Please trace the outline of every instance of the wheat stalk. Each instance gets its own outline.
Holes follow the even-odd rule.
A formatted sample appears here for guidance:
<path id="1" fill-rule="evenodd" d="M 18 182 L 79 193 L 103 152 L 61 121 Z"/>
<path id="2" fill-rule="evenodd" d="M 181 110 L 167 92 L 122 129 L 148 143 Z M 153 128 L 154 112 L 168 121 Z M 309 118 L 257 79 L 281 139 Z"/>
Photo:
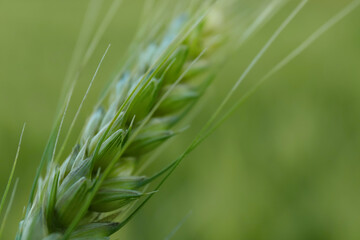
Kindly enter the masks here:
<path id="1" fill-rule="evenodd" d="M 211 57 L 220 39 L 216 28 L 210 25 L 201 17 L 194 22 L 184 14 L 174 20 L 160 41 L 151 43 L 141 54 L 131 71 L 125 71 L 114 83 L 103 100 L 90 116 L 71 153 L 64 161 L 57 161 L 54 157 L 55 147 L 44 177 L 38 179 L 35 193 L 27 212 L 19 228 L 17 239 L 31 240 L 38 239 L 106 239 L 122 226 L 117 220 L 134 201 L 149 193 L 145 193 L 145 187 L 152 181 L 165 172 L 167 168 L 150 177 L 134 175 L 135 170 L 147 154 L 177 133 L 171 128 L 183 117 L 202 94 L 208 85 L 209 79 L 206 73 L 212 63 Z M 80 206 L 88 205 L 82 213 Z"/>

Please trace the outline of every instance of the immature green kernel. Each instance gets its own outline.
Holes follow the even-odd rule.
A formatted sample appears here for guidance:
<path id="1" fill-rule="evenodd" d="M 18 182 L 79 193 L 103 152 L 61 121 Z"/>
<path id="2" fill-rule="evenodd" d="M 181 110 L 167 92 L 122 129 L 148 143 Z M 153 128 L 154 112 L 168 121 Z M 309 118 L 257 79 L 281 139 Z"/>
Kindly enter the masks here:
<path id="1" fill-rule="evenodd" d="M 120 176 L 118 177 L 110 178 L 105 181 L 104 180 L 103 187 L 106 188 L 126 189 L 136 189 L 143 186 L 143 184 L 147 182 L 148 178 L 144 176 Z"/>
<path id="2" fill-rule="evenodd" d="M 91 165 L 92 166 L 90 159 L 89 158 L 85 160 L 81 163 L 81 165 L 76 169 L 71 171 L 64 179 L 59 187 L 58 194 L 60 196 L 65 193 L 68 189 L 81 179 L 84 178 L 89 178 L 92 171 Z"/>
<path id="3" fill-rule="evenodd" d="M 71 235 L 71 239 L 91 239 L 103 237 L 106 237 L 118 230 L 120 224 L 118 223 L 114 223 L 112 222 L 108 223 L 104 222 L 106 223 L 93 223 L 81 226 Z"/>
<path id="4" fill-rule="evenodd" d="M 148 113 L 156 100 L 156 97 L 159 90 L 159 80 L 155 79 L 152 79 L 145 87 L 143 90 L 139 89 L 138 91 L 139 93 L 134 100 L 132 104 L 129 108 L 128 115 L 129 117 L 134 116 L 136 117 L 137 121 L 139 121 L 143 119 Z"/>
<path id="5" fill-rule="evenodd" d="M 126 156 L 137 156 L 145 154 L 151 151 L 155 148 L 162 144 L 163 142 L 172 137 L 176 135 L 175 134 L 174 132 L 170 130 L 167 130 L 163 131 L 156 131 L 142 135 L 139 134 L 132 143 L 127 149 L 124 154 Z"/>
<path id="6" fill-rule="evenodd" d="M 93 113 L 88 121 L 86 126 L 82 135 L 82 143 L 83 143 L 89 139 L 93 138 L 96 133 L 97 132 L 101 122 L 102 118 L 103 120 L 104 111 L 101 107 Z"/>
<path id="7" fill-rule="evenodd" d="M 22 235 L 22 240 L 26 240 L 43 239 L 48 233 L 48 231 L 44 214 L 44 211 L 41 209 L 36 209 L 31 212 L 31 213 L 26 220 L 25 218 L 26 224 L 22 224 L 23 228 Z"/>
<path id="8" fill-rule="evenodd" d="M 82 177 L 75 183 L 65 192 L 63 193 L 57 201 L 55 206 L 57 219 L 64 226 L 68 226 L 76 215 L 77 213 L 77 209 L 82 205 L 88 191 L 88 183 L 86 178 Z"/>
<path id="9" fill-rule="evenodd" d="M 175 82 L 178 78 L 182 72 L 183 67 L 186 62 L 188 55 L 189 51 L 189 47 L 185 45 L 180 45 L 182 46 L 179 46 L 175 53 L 174 53 L 172 57 L 175 59 L 174 63 L 173 63 L 165 74 L 164 80 L 165 84 L 171 84 Z"/>
<path id="10" fill-rule="evenodd" d="M 101 189 L 96 195 L 91 204 L 90 209 L 97 212 L 108 212 L 113 211 L 120 208 L 137 199 L 143 195 L 141 192 L 132 190 L 122 189 Z"/>
<path id="11" fill-rule="evenodd" d="M 162 103 L 157 111 L 157 114 L 161 115 L 165 115 L 180 111 L 191 103 L 196 99 L 199 97 L 199 93 L 192 88 L 192 87 L 185 85 L 177 85 L 167 98 Z M 167 87 L 163 90 L 166 91 Z"/>

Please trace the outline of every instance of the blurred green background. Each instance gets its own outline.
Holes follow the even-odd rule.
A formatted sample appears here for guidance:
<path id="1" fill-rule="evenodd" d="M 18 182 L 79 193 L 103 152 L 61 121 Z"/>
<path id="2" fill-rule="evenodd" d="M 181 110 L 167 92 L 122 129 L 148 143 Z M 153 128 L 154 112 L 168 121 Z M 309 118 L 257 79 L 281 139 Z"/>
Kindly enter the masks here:
<path id="1" fill-rule="evenodd" d="M 186 159 L 161 190 L 146 206 L 136 218 L 120 232 L 121 239 L 163 239 L 192 211 L 173 239 L 226 239 L 269 240 L 295 239 L 360 239 L 360 16 L 359 8 L 318 40 L 285 68 L 271 78 L 222 126 L 193 153 Z M 27 200 L 33 178 L 54 119 L 63 81 L 81 25 L 88 1 L 82 0 L 75 1 L 1 0 L 0 8 L 0 193 L 4 191 L 15 153 L 22 124 L 27 123 L 17 170 L 15 176 L 20 178 L 19 187 L 5 231 L 5 239 L 13 239 L 24 206 Z M 230 87 L 276 28 L 294 6 L 294 0 L 284 8 L 228 60 L 193 121 L 191 129 L 175 139 L 152 169 L 157 169 L 176 157 L 187 145 L 196 131 L 208 118 Z M 136 31 L 143 2 L 138 0 L 123 3 L 100 43 L 92 59 L 84 70 L 76 89 L 71 116 L 79 102 L 102 54 L 109 43 L 112 45 L 100 71 L 80 120 L 85 119 L 106 80 L 110 77 L 125 53 Z M 250 75 L 237 95 L 238 98 L 254 83 L 303 40 L 340 9 L 350 2 L 346 0 L 312 0 L 280 37 Z M 76 128 L 81 129 L 81 121 Z"/>

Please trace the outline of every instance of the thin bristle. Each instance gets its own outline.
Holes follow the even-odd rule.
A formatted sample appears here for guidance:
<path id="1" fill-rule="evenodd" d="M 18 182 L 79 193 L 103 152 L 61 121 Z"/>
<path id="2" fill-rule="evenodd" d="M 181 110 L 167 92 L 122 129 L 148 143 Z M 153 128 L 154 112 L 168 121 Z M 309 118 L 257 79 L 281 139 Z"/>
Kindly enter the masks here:
<path id="1" fill-rule="evenodd" d="M 5 226 L 7 222 L 7 219 L 8 217 L 13 204 L 15 195 L 17 188 L 19 180 L 20 179 L 16 179 L 10 198 L 7 208 L 1 223 L 0 230 L 0 239 L 1 239 Z"/>
<path id="2" fill-rule="evenodd" d="M 111 45 L 109 44 L 99 63 L 91 80 L 85 93 L 72 121 L 68 130 L 65 138 L 59 153 L 58 156 L 61 157 L 65 147 L 71 134 L 76 122 L 79 115 L 82 109 L 84 103 L 89 93 L 95 79 L 103 61 Z"/>
<path id="3" fill-rule="evenodd" d="M 16 154 L 15 157 L 10 174 L 4 193 L 1 200 L 0 207 L 0 216 L 5 205 L 6 199 L 11 186 L 15 171 L 16 168 L 19 155 L 22 141 L 24 132 L 25 131 L 26 123 L 24 123 L 23 127 L 21 132 L 19 141 Z"/>

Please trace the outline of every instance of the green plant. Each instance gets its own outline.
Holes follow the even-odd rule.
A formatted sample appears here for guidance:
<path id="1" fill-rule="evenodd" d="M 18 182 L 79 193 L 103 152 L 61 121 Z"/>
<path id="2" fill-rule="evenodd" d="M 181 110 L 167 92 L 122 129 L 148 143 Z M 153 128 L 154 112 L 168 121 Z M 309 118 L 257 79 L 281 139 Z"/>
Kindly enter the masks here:
<path id="1" fill-rule="evenodd" d="M 45 175 L 36 181 L 36 189 L 31 198 L 25 217 L 20 226 L 17 239 L 85 239 L 106 238 L 122 227 L 124 224 L 115 220 L 124 215 L 126 209 L 130 207 L 135 200 L 152 193 L 146 192 L 146 185 L 170 169 L 168 167 L 150 177 L 135 175 L 135 171 L 147 155 L 165 141 L 178 133 L 171 129 L 190 109 L 208 86 L 212 78 L 209 69 L 212 65 L 214 52 L 222 38 L 217 28 L 211 25 L 201 16 L 193 20 L 188 15 L 184 14 L 174 20 L 160 41 L 151 42 L 141 53 L 132 68 L 122 73 L 107 90 L 92 114 L 87 121 L 77 143 L 70 154 L 64 161 L 54 155 L 58 138 L 54 136 L 51 146 L 45 153 L 44 157 L 47 164 Z"/>
<path id="2" fill-rule="evenodd" d="M 126 216 L 126 210 L 130 208 L 133 202 L 146 194 L 148 198 L 155 192 L 146 192 L 146 187 L 150 182 L 163 174 L 169 175 L 186 155 L 213 131 L 243 100 L 237 103 L 218 122 L 214 121 L 235 90 L 283 29 L 307 1 L 303 1 L 278 30 L 254 59 L 199 135 L 180 158 L 151 177 L 138 176 L 133 173 L 151 150 L 176 134 L 171 128 L 182 118 L 201 95 L 211 81 L 212 72 L 208 70 L 209 66 L 217 66 L 211 62 L 220 39 L 215 37 L 219 29 L 207 27 L 202 15 L 194 20 L 183 17 L 177 20 L 165 36 L 165 40 L 149 45 L 134 64 L 131 72 L 124 71 L 108 89 L 87 122 L 76 146 L 65 161 L 61 159 L 63 148 L 56 157 L 55 152 L 59 134 L 54 131 L 44 155 L 43 166 L 47 166 L 45 177 L 39 177 L 36 182 L 36 189 L 33 193 L 24 220 L 21 224 L 18 239 L 61 239 L 65 238 L 76 239 L 104 239 L 123 226 L 128 220 L 117 222 L 118 217 Z M 283 66 L 300 51 L 296 52 L 275 67 L 264 79 Z M 61 130 L 62 119 L 56 124 Z M 305 47 L 319 36 L 315 37 L 306 43 Z M 67 104 L 62 111 L 66 112 Z"/>

